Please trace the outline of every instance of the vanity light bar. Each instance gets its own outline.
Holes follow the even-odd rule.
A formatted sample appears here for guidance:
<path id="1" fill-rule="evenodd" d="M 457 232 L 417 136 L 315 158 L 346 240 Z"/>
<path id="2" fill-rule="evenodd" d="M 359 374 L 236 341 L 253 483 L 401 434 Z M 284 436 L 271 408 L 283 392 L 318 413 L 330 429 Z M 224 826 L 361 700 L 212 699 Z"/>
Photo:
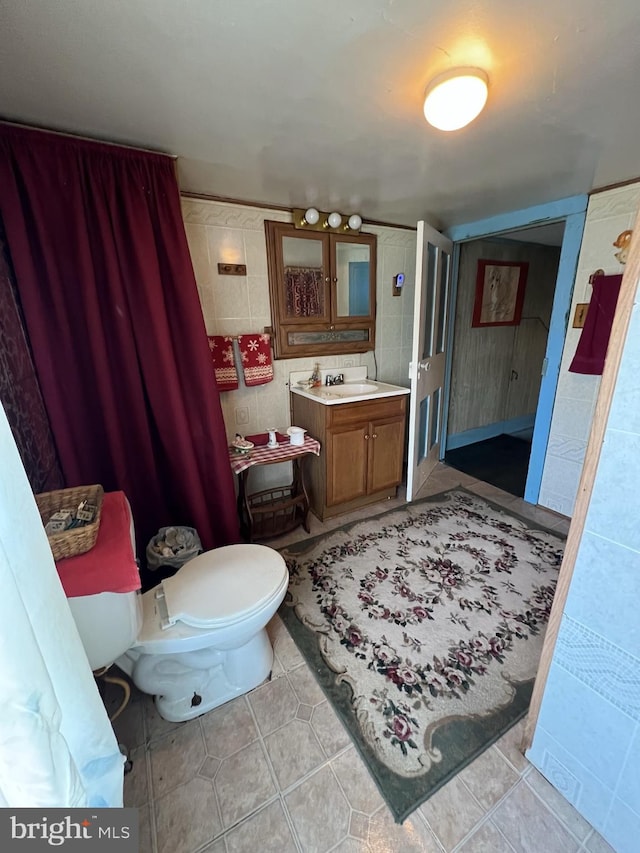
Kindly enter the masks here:
<path id="1" fill-rule="evenodd" d="M 294 208 L 293 213 L 293 223 L 296 228 L 325 232 L 342 233 L 358 233 L 362 225 L 362 219 L 359 214 L 352 214 L 348 217 L 336 212 L 327 213 L 313 208 L 302 209 Z"/>

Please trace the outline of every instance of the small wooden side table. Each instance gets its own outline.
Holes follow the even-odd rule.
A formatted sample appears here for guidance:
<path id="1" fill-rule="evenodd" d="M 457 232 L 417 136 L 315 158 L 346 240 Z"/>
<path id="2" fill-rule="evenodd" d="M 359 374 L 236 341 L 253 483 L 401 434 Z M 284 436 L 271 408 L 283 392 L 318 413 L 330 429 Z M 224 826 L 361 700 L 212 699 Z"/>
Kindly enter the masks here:
<path id="1" fill-rule="evenodd" d="M 304 457 L 309 454 L 320 455 L 320 442 L 306 434 L 303 445 L 280 444 L 275 449 L 265 446 L 255 447 L 247 454 L 239 454 L 229 447 L 229 459 L 232 470 L 239 478 L 237 505 L 242 535 L 249 543 L 255 539 L 267 539 L 281 535 L 302 525 L 306 531 L 310 532 L 308 524 L 309 502 L 304 479 Z M 254 466 L 270 465 L 288 461 L 293 462 L 293 476 L 291 484 L 250 493 L 247 489 L 247 482 L 250 469 Z"/>

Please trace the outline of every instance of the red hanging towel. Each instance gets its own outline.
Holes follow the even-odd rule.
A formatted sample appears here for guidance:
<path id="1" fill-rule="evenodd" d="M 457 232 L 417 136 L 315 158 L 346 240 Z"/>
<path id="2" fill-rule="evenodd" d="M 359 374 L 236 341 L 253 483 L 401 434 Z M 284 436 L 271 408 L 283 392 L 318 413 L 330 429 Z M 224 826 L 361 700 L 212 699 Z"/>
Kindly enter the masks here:
<path id="1" fill-rule="evenodd" d="M 621 273 L 614 275 L 595 275 L 592 282 L 593 290 L 586 318 L 574 357 L 569 368 L 570 372 L 594 375 L 602 375 L 603 368 L 622 279 Z"/>
<path id="2" fill-rule="evenodd" d="M 238 340 L 245 383 L 249 387 L 268 383 L 274 378 L 270 344 L 270 336 L 266 334 L 249 334 L 238 336 Z"/>
<path id="3" fill-rule="evenodd" d="M 237 389 L 239 386 L 238 376 L 235 364 L 233 349 L 233 338 L 229 336 L 213 335 L 215 336 L 208 336 L 209 346 L 213 362 L 217 386 L 219 391 L 227 391 Z"/>

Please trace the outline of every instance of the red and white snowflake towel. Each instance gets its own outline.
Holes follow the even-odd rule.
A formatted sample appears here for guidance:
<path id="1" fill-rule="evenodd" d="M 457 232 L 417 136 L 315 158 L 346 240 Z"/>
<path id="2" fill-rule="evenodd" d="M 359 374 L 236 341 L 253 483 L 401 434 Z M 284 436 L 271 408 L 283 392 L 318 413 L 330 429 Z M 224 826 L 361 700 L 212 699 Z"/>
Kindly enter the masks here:
<path id="1" fill-rule="evenodd" d="M 274 377 L 270 344 L 270 336 L 266 334 L 247 334 L 238 336 L 238 340 L 245 385 L 250 386 L 261 385 L 272 381 Z"/>
<path id="2" fill-rule="evenodd" d="M 236 369 L 233 348 L 233 338 L 229 336 L 213 335 L 215 336 L 208 336 L 209 346 L 212 357 L 217 385 L 219 391 L 227 391 L 237 389 L 239 386 L 238 374 Z"/>

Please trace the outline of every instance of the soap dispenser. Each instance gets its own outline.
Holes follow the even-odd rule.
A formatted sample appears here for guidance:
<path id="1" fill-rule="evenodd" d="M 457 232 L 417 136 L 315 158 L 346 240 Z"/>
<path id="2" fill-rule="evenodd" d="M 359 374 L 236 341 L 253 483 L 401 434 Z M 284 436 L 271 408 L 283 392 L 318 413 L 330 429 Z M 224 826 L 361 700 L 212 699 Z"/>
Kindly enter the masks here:
<path id="1" fill-rule="evenodd" d="M 321 380 L 320 367 L 319 363 L 316 363 L 312 374 L 310 380 L 311 387 L 317 387 L 321 385 Z"/>

